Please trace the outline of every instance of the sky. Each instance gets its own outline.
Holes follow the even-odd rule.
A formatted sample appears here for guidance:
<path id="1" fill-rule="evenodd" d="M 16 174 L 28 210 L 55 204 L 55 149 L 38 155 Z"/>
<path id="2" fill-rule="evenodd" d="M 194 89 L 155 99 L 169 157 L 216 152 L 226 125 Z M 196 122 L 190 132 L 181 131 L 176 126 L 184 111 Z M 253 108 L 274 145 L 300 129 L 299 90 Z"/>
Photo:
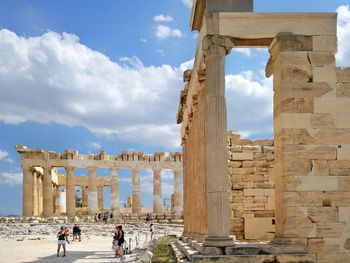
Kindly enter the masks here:
<path id="1" fill-rule="evenodd" d="M 0 215 L 20 215 L 22 210 L 22 176 L 19 156 L 15 150 L 15 145 L 20 144 L 28 147 L 63 152 L 67 149 L 77 149 L 81 154 L 98 153 L 102 148 L 109 154 L 118 154 L 125 150 L 135 150 L 151 153 L 158 151 L 180 151 L 180 129 L 175 120 L 180 92 L 183 88 L 182 75 L 183 71 L 192 67 L 198 34 L 190 31 L 191 0 L 136 0 L 132 1 L 36 0 L 0 0 Z M 264 71 L 268 56 L 266 49 L 234 49 L 226 60 L 226 90 L 228 113 L 228 128 L 240 131 L 244 138 L 272 138 L 272 79 L 265 79 Z M 291 1 L 255 0 L 254 12 L 338 12 L 338 43 L 337 66 L 350 66 L 350 0 L 295 0 Z M 152 173 L 144 169 L 141 173 L 142 203 L 144 207 L 152 207 Z M 121 200 L 126 200 L 131 193 L 131 172 L 124 168 L 120 173 Z M 171 170 L 163 170 L 162 175 L 163 198 L 168 198 L 173 190 L 173 175 Z M 109 188 L 104 189 L 105 207 L 109 206 Z M 97 175 L 106 176 L 109 172 L 102 168 Z M 78 169 L 76 175 L 85 175 L 86 171 Z"/>

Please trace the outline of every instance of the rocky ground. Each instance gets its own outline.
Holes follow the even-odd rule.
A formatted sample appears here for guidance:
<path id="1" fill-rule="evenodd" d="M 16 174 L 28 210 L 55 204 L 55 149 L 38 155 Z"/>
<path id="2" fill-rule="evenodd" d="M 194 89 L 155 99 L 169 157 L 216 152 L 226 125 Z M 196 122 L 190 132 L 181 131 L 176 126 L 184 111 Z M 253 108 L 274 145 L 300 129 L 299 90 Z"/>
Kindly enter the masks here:
<path id="1" fill-rule="evenodd" d="M 121 262 L 121 258 L 114 258 L 114 254 L 111 249 L 113 233 L 115 228 L 115 224 L 105 224 L 81 223 L 82 235 L 82 242 L 74 241 L 67 245 L 67 257 L 56 257 L 57 241 L 56 235 L 61 225 L 54 223 L 15 223 L 8 222 L 6 223 L 0 223 L 0 262 L 54 262 L 76 262 L 80 263 L 85 262 Z M 123 224 L 123 228 L 125 232 L 126 247 L 131 248 L 131 255 L 126 255 L 125 262 L 141 262 L 141 258 L 151 249 L 149 226 L 143 222 L 138 224 Z M 155 238 L 167 235 L 172 235 L 181 236 L 183 229 L 182 225 L 169 225 L 155 224 Z M 73 224 L 67 224 L 72 232 Z"/>

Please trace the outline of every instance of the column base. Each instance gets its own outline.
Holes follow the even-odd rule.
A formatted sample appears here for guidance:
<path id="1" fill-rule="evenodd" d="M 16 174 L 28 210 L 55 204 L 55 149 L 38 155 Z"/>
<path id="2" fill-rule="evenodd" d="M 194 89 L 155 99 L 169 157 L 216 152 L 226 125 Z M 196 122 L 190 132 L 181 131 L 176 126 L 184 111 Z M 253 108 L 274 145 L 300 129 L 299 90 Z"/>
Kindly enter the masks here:
<path id="1" fill-rule="evenodd" d="M 233 238 L 229 237 L 206 237 L 204 241 L 203 246 L 208 247 L 223 247 L 234 246 L 234 243 Z"/>

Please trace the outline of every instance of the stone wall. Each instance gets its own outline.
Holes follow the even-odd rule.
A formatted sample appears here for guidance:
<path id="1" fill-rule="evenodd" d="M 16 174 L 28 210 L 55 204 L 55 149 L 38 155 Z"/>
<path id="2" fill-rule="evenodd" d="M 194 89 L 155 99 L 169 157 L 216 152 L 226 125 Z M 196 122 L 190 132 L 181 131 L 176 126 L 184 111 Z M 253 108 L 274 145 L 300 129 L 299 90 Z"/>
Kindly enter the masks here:
<path id="1" fill-rule="evenodd" d="M 260 240 L 270 240 L 274 235 L 275 197 L 274 182 L 272 176 L 272 170 L 274 159 L 273 139 L 259 140 L 255 140 L 241 139 L 239 133 L 232 131 L 228 131 L 228 138 L 229 172 L 231 185 L 230 200 L 230 232 L 235 235 L 237 239 Z"/>

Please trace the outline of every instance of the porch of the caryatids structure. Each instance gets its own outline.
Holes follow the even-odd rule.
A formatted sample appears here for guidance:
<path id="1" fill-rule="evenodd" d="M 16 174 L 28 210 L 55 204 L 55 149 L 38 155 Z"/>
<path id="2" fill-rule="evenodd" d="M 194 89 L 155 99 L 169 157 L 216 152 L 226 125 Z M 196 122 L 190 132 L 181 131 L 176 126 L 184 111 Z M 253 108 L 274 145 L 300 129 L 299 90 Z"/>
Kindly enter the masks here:
<path id="1" fill-rule="evenodd" d="M 227 156 L 227 118 L 225 94 L 225 57 L 233 46 L 231 39 L 223 36 L 214 35 L 212 36 L 206 36 L 203 40 L 203 51 L 206 68 L 206 80 L 205 97 L 206 101 L 205 116 L 206 123 L 205 127 L 206 131 L 205 143 L 206 149 L 206 167 L 208 207 L 207 206 L 208 231 L 205 243 L 206 246 L 226 246 L 232 244 L 232 238 L 229 237 L 229 207 L 228 188 L 229 184 Z"/>
<path id="2" fill-rule="evenodd" d="M 89 182 L 88 201 L 88 210 L 90 214 L 93 214 L 98 212 L 98 198 L 97 185 L 98 187 L 97 180 L 97 174 L 96 176 L 97 167 L 89 167 L 88 170 Z"/>
<path id="3" fill-rule="evenodd" d="M 162 197 L 161 178 L 161 169 L 157 167 L 155 168 L 153 168 L 153 213 L 156 214 L 160 214 L 163 212 L 162 203 Z"/>
<path id="4" fill-rule="evenodd" d="M 120 202 L 119 183 L 119 176 L 118 174 L 119 168 L 115 167 L 111 167 L 113 168 L 110 168 L 111 174 L 111 201 L 110 199 L 111 207 L 111 213 L 112 213 L 114 218 L 119 218 L 120 216 Z"/>
<path id="5" fill-rule="evenodd" d="M 75 176 L 74 178 L 75 167 L 69 166 L 67 167 L 66 168 L 66 212 L 68 217 L 74 217 L 76 214 L 76 207 L 75 188 Z"/>
<path id="6" fill-rule="evenodd" d="M 141 203 L 140 184 L 140 169 L 138 168 L 132 168 L 132 214 L 137 215 L 141 215 Z"/>
<path id="7" fill-rule="evenodd" d="M 183 206 L 182 187 L 182 179 L 181 177 L 182 173 L 182 169 L 175 169 L 174 172 L 174 200 L 173 211 L 175 216 L 181 216 L 183 211 Z"/>

